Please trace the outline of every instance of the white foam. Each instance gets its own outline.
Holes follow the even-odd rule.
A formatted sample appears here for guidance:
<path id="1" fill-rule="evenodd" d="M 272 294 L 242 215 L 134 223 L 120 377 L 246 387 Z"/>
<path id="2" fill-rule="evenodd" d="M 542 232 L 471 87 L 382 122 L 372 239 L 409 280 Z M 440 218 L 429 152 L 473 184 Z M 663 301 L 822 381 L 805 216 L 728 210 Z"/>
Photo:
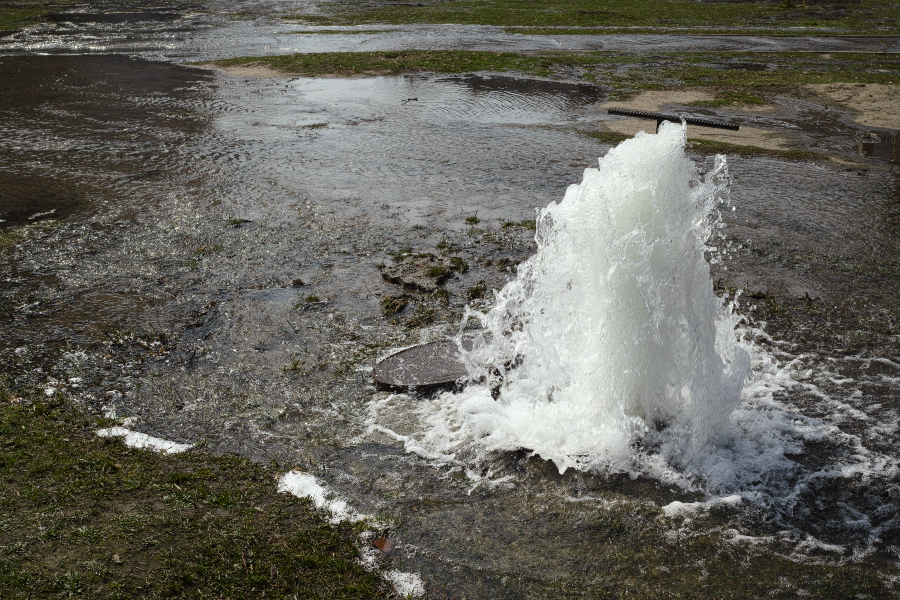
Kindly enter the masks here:
<path id="1" fill-rule="evenodd" d="M 678 501 L 674 501 L 662 507 L 663 512 L 667 517 L 680 516 L 697 513 L 708 509 L 716 505 L 721 504 L 731 505 L 731 506 L 740 504 L 742 500 L 741 495 L 734 495 L 713 499 L 706 501 L 685 503 Z"/>
<path id="2" fill-rule="evenodd" d="M 194 446 L 191 444 L 183 444 L 159 438 L 142 433 L 133 431 L 123 427 L 114 427 L 97 430 L 96 434 L 101 437 L 122 437 L 125 444 L 130 447 L 141 449 L 147 449 L 166 454 L 174 454 L 183 452 Z"/>

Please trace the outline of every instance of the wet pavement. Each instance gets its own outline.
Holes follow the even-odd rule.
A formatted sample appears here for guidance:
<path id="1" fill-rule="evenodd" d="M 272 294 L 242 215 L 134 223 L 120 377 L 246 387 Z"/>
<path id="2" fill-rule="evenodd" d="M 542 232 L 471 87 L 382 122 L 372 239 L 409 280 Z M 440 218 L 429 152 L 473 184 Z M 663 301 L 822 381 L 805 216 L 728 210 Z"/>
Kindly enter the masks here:
<path id="1" fill-rule="evenodd" d="M 561 597 L 563 588 L 602 589 L 592 573 L 603 571 L 606 558 L 592 555 L 608 532 L 584 526 L 604 503 L 688 501 L 703 497 L 660 481 L 569 472 L 565 475 L 523 452 L 499 457 L 487 464 L 449 465 L 407 451 L 395 436 L 415 433 L 417 397 L 392 397 L 375 389 L 370 375 L 375 359 L 397 347 L 444 338 L 455 331 L 472 287 L 500 288 L 534 249 L 533 231 L 524 225 L 610 148 L 577 132 L 602 120 L 603 89 L 578 83 L 494 76 L 419 76 L 346 79 L 248 78 L 148 59 L 199 60 L 254 53 L 411 47 L 432 36 L 435 47 L 540 49 L 562 38 L 514 36 L 470 27 L 471 43 L 455 29 L 410 28 L 381 37 L 351 36 L 273 35 L 266 24 L 238 22 L 217 30 L 207 15 L 190 16 L 177 6 L 127 17 L 131 29 L 115 19 L 65 18 L 52 35 L 36 30 L 0 42 L 0 217 L 4 231 L 27 224 L 29 237 L 2 260 L 0 358 L 17 383 L 52 388 L 86 411 L 135 419 L 135 430 L 313 472 L 360 511 L 396 522 L 397 565 L 430 577 L 430 590 L 476 597 Z M 895 320 L 900 181 L 868 132 L 837 111 L 784 98 L 779 115 L 747 116 L 761 126 L 781 124 L 800 131 L 811 147 L 833 151 L 843 162 L 791 162 L 768 158 L 729 158 L 735 212 L 726 219 L 732 259 L 714 267 L 714 278 L 779 298 L 848 307 L 868 319 Z M 833 423 L 891 465 L 896 460 L 898 371 L 894 331 L 854 346 L 850 330 L 845 344 L 817 346 L 774 318 L 769 334 L 791 338 L 772 353 L 818 387 L 800 386 L 778 397 L 793 410 Z M 751 535 L 782 528 L 848 549 L 873 546 L 877 560 L 895 561 L 897 533 L 890 497 L 898 482 L 889 474 L 849 493 L 831 480 L 823 491 L 881 527 L 879 540 L 806 510 L 818 500 L 811 491 L 794 513 L 739 520 Z M 379 269 L 407 252 L 461 258 L 467 265 L 444 283 L 448 296 L 410 292 L 384 280 Z M 737 40 L 654 36 L 566 37 L 573 45 L 645 43 L 648 49 L 726 49 Z M 797 44 L 832 44 L 831 49 L 883 48 L 883 39 L 803 39 Z M 382 300 L 404 292 L 411 296 L 404 311 L 385 315 Z M 838 463 L 850 456 L 837 443 L 823 453 Z M 116 33 L 87 40 L 108 26 Z"/>

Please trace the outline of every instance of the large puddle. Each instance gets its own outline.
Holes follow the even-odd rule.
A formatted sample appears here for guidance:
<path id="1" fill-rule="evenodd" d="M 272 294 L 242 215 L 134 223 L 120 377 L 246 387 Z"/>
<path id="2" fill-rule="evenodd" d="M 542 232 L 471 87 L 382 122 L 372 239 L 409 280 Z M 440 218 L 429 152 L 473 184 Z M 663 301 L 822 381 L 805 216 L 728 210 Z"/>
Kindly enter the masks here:
<path id="1" fill-rule="evenodd" d="M 22 380 L 56 389 L 87 410 L 136 418 L 132 427 L 145 433 L 305 469 L 338 493 L 357 511 L 391 520 L 401 567 L 428 576 L 430 591 L 470 597 L 557 597 L 564 589 L 601 590 L 610 555 L 593 551 L 607 543 L 611 530 L 590 525 L 604 508 L 709 501 L 733 508 L 733 535 L 776 540 L 782 553 L 840 562 L 854 555 L 888 563 L 895 561 L 899 366 L 892 358 L 893 337 L 859 348 L 850 330 L 833 346 L 792 345 L 768 338 L 758 323 L 744 324 L 753 372 L 733 421 L 742 438 L 690 473 L 663 462 L 627 475 L 566 469 L 520 451 L 465 454 L 428 446 L 423 421 L 441 399 L 376 392 L 369 376 L 375 357 L 397 347 L 453 335 L 475 284 L 498 290 L 515 276 L 515 265 L 536 250 L 528 223 L 537 209 L 557 200 L 610 148 L 573 130 L 597 121 L 603 90 L 583 85 L 487 76 L 255 79 L 119 56 L 5 56 L 0 59 L 0 216 L 4 227 L 32 224 L 36 242 L 3 267 L 3 363 Z M 751 290 L 845 307 L 848 297 L 869 298 L 890 321 L 897 278 L 882 259 L 897 253 L 900 180 L 880 162 L 859 167 L 729 157 L 731 212 L 724 213 L 731 258 L 712 266 L 714 279 Z M 412 294 L 404 313 L 385 316 L 381 300 L 403 292 L 377 269 L 408 251 L 460 256 L 470 267 L 445 283 L 449 299 Z M 809 129 L 809 139 L 853 151 L 855 129 L 844 116 L 832 128 Z M 205 59 L 229 53 L 229 30 L 200 34 L 217 41 Z M 167 56 L 199 56 L 174 33 Z M 320 36 L 317 49 L 338 49 L 342 36 Z M 26 37 L 6 43 L 17 52 L 36 52 Z M 702 172 L 712 169 L 711 157 L 694 154 Z M 743 298 L 737 310 L 752 316 L 754 299 Z M 810 122 L 802 106 L 785 118 Z M 172 28 L 173 20 L 160 18 L 147 27 Z"/>

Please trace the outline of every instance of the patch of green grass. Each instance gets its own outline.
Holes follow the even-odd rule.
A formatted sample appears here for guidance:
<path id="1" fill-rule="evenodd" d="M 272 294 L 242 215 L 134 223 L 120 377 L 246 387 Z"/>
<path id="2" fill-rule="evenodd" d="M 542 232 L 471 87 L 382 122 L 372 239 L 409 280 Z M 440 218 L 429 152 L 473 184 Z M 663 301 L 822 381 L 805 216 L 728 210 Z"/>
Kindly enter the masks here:
<path id="1" fill-rule="evenodd" d="M 480 220 L 477 215 L 477 213 L 474 214 L 466 217 L 465 222 L 469 225 L 474 225 L 479 224 Z"/>
<path id="2" fill-rule="evenodd" d="M 484 71 L 504 71 L 515 70 L 538 75 L 549 75 L 551 61 L 546 57 L 509 53 L 500 53 L 480 51 L 450 51 L 407 50 L 399 51 L 320 53 L 311 53 L 266 57 L 249 57 L 229 59 L 215 62 L 219 66 L 232 66 L 254 63 L 262 64 L 280 72 L 308 76 L 337 75 L 342 76 L 365 75 L 395 75 L 420 72 L 461 73 Z"/>
<path id="3" fill-rule="evenodd" d="M 313 123 L 315 124 L 304 125 L 303 128 L 308 129 L 316 130 L 317 129 L 323 129 L 328 127 L 329 123 Z"/>
<path id="4" fill-rule="evenodd" d="M 58 12 L 80 3 L 74 0 L 29 0 L 25 2 L 18 2 L 5 0 L 0 3 L 0 31 L 10 31 L 45 21 L 49 13 Z"/>
<path id="5" fill-rule="evenodd" d="M 368 573 L 356 563 L 358 530 L 347 524 L 331 525 L 304 500 L 276 492 L 275 470 L 232 456 L 210 456 L 198 450 L 171 456 L 129 449 L 116 439 L 95 437 L 95 421 L 32 397 L 33 407 L 5 390 L 0 401 L 0 598 L 52 598 L 77 596 L 87 598 L 386 598 L 392 593 L 376 573 Z"/>
<path id="6" fill-rule="evenodd" d="M 308 295 L 303 298 L 304 302 L 308 303 L 312 303 L 319 302 L 320 298 L 318 296 L 314 295 Z"/>
<path id="7" fill-rule="evenodd" d="M 371 29 L 363 29 L 365 30 L 358 29 L 346 30 L 348 29 L 335 30 L 314 30 L 298 31 L 292 32 L 292 34 L 299 35 L 324 35 L 335 34 L 346 35 L 369 34 L 376 34 L 383 33 L 383 30 Z"/>
<path id="8" fill-rule="evenodd" d="M 503 257 L 493 262 L 499 268 L 497 269 L 501 271 L 514 268 L 519 264 L 519 262 L 506 257 Z"/>
<path id="9" fill-rule="evenodd" d="M 469 269 L 469 265 L 460 257 L 451 257 L 449 260 L 451 269 L 456 271 L 460 273 L 466 273 Z"/>
<path id="10" fill-rule="evenodd" d="M 451 270 L 445 267 L 441 266 L 435 266 L 429 268 L 425 273 L 427 277 L 439 279 L 448 277 L 452 274 Z"/>
<path id="11" fill-rule="evenodd" d="M 471 300 L 480 299 L 484 298 L 487 292 L 487 284 L 485 280 L 479 280 L 476 284 L 468 289 L 466 294 L 466 298 L 471 301 Z"/>
<path id="12" fill-rule="evenodd" d="M 399 313 L 407 306 L 409 299 L 408 295 L 402 294 L 404 295 L 395 295 L 385 296 L 381 301 L 382 313 L 386 316 L 393 316 Z"/>
<path id="13" fill-rule="evenodd" d="M 412 247 L 408 246 L 401 248 L 390 254 L 391 257 L 394 262 L 399 262 L 412 255 L 413 251 Z"/>
<path id="14" fill-rule="evenodd" d="M 407 321 L 406 326 L 410 328 L 418 328 L 433 323 L 435 319 L 436 312 L 434 308 L 423 303 L 417 305 L 411 318 Z"/>
<path id="15" fill-rule="evenodd" d="M 582 28 L 641 28 L 655 32 L 681 29 L 696 33 L 697 28 L 731 30 L 744 27 L 776 31 L 790 27 L 827 28 L 868 34 L 874 31 L 889 35 L 897 24 L 900 11 L 890 0 L 865 0 L 858 4 L 848 3 L 839 7 L 814 4 L 804 5 L 778 5 L 772 2 L 693 2 L 686 0 L 609 0 L 599 3 L 595 0 L 459 0 L 453 2 L 426 0 L 415 3 L 383 4 L 357 0 L 346 0 L 316 4 L 317 14 L 298 14 L 294 18 L 312 23 L 335 25 L 378 23 L 394 24 L 445 23 L 517 27 L 516 33 L 560 33 L 548 28 L 563 27 L 568 32 L 583 33 Z"/>
<path id="16" fill-rule="evenodd" d="M 577 133 L 582 136 L 591 138 L 596 140 L 603 144 L 616 145 L 632 136 L 611 131 L 592 131 L 578 130 Z M 505 222 L 503 227 L 506 227 Z"/>
<path id="17" fill-rule="evenodd" d="M 784 149 L 771 149 L 745 145 L 741 145 L 718 141 L 689 139 L 688 141 L 694 147 L 686 150 L 691 153 L 736 155 L 743 157 L 753 157 L 766 156 L 778 158 L 785 160 L 802 161 L 827 160 L 827 155 L 817 152 L 804 150 Z"/>
<path id="18" fill-rule="evenodd" d="M 537 228 L 537 221 L 534 219 L 526 219 L 523 221 L 505 221 L 500 225 L 501 229 L 526 229 L 529 231 L 535 231 Z M 587 137 L 595 137 L 591 131 Z"/>
<path id="19" fill-rule="evenodd" d="M 205 243 L 195 249 L 195 254 L 200 255 L 221 251 L 223 249 L 223 245 L 218 243 Z"/>
<path id="20" fill-rule="evenodd" d="M 0 255 L 6 254 L 27 239 L 27 227 L 21 227 L 19 228 L 9 229 L 0 233 Z"/>

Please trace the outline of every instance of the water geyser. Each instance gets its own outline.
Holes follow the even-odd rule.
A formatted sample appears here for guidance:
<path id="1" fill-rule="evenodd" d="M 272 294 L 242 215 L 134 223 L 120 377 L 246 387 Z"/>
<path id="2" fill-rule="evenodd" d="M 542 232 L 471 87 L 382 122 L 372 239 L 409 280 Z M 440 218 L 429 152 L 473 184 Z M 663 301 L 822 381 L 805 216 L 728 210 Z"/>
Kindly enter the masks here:
<path id="1" fill-rule="evenodd" d="M 731 428 L 729 417 L 739 402 L 744 380 L 750 372 L 750 358 L 735 336 L 736 315 L 714 294 L 707 257 L 709 238 L 720 223 L 718 208 L 728 188 L 725 157 L 715 157 L 715 167 L 702 177 L 685 154 L 686 127 L 665 122 L 657 135 L 641 133 L 609 151 L 596 168 L 585 169 L 582 183 L 569 186 L 562 201 L 540 210 L 537 221 L 537 253 L 519 266 L 517 277 L 496 294 L 495 305 L 486 315 L 470 309 L 465 318 L 478 318 L 482 327 L 471 350 L 461 349 L 472 384 L 460 393 L 443 395 L 423 417 L 429 425 L 422 441 L 433 452 L 454 454 L 468 447 L 480 453 L 524 448 L 555 462 L 558 468 L 631 470 L 638 447 L 675 465 L 687 465 L 705 445 L 724 441 Z"/>

